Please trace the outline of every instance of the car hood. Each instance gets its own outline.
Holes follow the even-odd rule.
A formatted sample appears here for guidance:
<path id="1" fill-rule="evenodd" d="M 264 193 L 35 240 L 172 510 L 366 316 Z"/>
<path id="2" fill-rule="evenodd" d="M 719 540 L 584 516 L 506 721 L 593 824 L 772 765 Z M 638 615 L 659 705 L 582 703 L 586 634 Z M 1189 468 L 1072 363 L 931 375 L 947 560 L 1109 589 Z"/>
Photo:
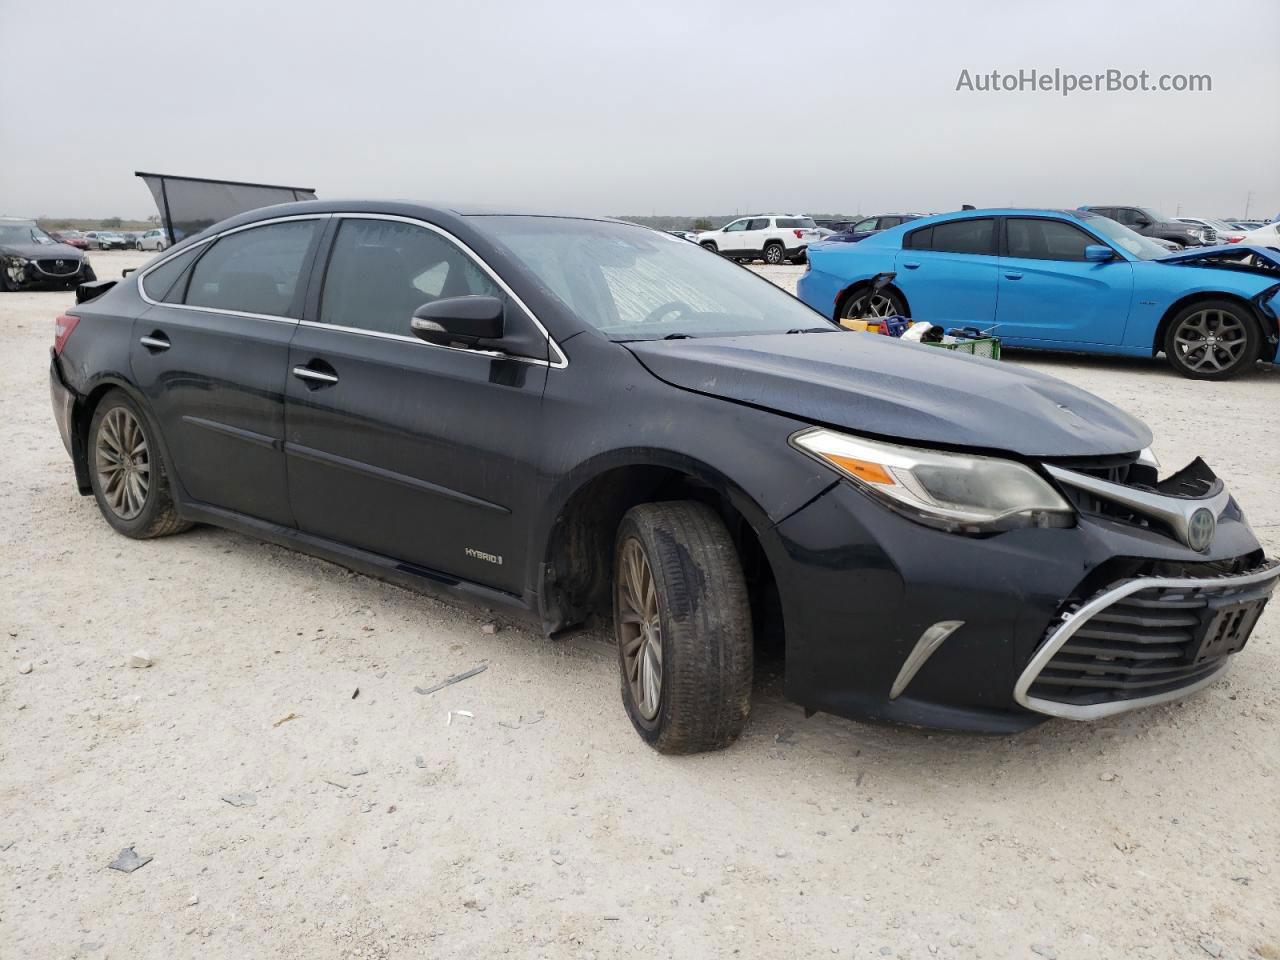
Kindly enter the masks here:
<path id="1" fill-rule="evenodd" d="M 1272 247 L 1246 243 L 1235 243 L 1200 247 L 1159 258 L 1162 263 L 1193 263 L 1202 260 L 1206 266 L 1220 266 L 1220 262 L 1213 262 L 1225 254 L 1240 254 L 1247 251 L 1274 270 L 1280 271 L 1280 249 Z"/>
<path id="2" fill-rule="evenodd" d="M 27 243 L 6 243 L 0 244 L 0 253 L 19 256 L 28 259 L 80 259 L 82 255 L 81 251 L 65 243 L 43 244 L 29 242 Z"/>
<path id="3" fill-rule="evenodd" d="M 960 355 L 940 349 L 867 334 L 818 333 L 630 342 L 624 345 L 657 377 L 679 388 L 788 414 L 805 421 L 841 427 L 857 433 L 922 444 L 1004 451 L 1028 457 L 1089 457 L 1138 452 L 1150 445 L 1153 436 L 1145 424 L 1101 399 L 1054 378 L 1022 368 Z"/>

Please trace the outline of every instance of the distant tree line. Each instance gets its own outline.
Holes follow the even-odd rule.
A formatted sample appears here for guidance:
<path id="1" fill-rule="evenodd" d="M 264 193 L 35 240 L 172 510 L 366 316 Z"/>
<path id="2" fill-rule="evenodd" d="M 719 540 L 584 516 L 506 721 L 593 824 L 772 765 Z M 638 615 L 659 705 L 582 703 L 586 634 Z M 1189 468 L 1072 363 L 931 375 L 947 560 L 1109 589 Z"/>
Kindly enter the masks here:
<path id="1" fill-rule="evenodd" d="M 39 225 L 46 230 L 78 230 L 82 231 L 101 230 L 117 230 L 144 231 L 160 225 L 159 215 L 152 215 L 144 220 L 126 219 L 119 217 L 93 218 L 63 218 L 42 216 L 36 218 Z"/>

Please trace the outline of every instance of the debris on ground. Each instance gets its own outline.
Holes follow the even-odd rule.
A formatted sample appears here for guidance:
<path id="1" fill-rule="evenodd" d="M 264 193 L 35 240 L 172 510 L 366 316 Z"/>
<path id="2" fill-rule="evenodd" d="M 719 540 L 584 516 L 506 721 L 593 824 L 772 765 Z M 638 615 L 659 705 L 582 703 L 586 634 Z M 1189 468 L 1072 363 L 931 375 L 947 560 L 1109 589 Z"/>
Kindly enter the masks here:
<path id="1" fill-rule="evenodd" d="M 415 766 L 421 769 L 425 769 L 427 765 L 425 758 L 421 755 L 417 755 L 414 759 Z"/>
<path id="2" fill-rule="evenodd" d="M 454 715 L 470 719 L 474 719 L 474 715 L 472 712 L 465 710 L 450 710 L 448 713 L 447 722 L 446 726 L 451 726 Z"/>
<path id="3" fill-rule="evenodd" d="M 343 790 L 347 790 L 347 784 L 326 778 L 322 778 L 322 781 L 328 784 Z"/>
<path id="4" fill-rule="evenodd" d="M 273 727 L 278 727 L 287 722 L 296 719 L 297 719 L 301 716 L 292 712 L 279 720 L 273 723 Z"/>
<path id="5" fill-rule="evenodd" d="M 356 687 L 351 695 L 350 699 L 354 700 L 359 696 L 360 692 L 360 688 Z"/>
<path id="6" fill-rule="evenodd" d="M 1205 953 L 1212 957 L 1217 958 L 1223 955 L 1224 949 L 1220 943 L 1208 937 L 1201 937 L 1198 944 Z"/>
<path id="7" fill-rule="evenodd" d="M 130 668 L 141 669 L 148 668 L 154 665 L 154 660 L 146 650 L 139 649 L 131 654 L 129 661 Z"/>
<path id="8" fill-rule="evenodd" d="M 360 766 L 349 771 L 349 775 L 354 776 L 362 776 L 368 774 L 368 768 L 364 766 Z"/>
<path id="9" fill-rule="evenodd" d="M 494 635 L 499 632 L 499 628 L 497 624 L 493 622 L 488 622 L 483 625 L 481 629 L 482 633 L 486 635 Z"/>
<path id="10" fill-rule="evenodd" d="M 199 899 L 198 894 L 193 893 L 186 903 L 187 906 L 194 906 L 199 903 Z"/>
<path id="11" fill-rule="evenodd" d="M 236 794 L 226 795 L 221 798 L 232 806 L 238 807 L 256 806 L 256 795 L 249 792 L 243 792 Z"/>
<path id="12" fill-rule="evenodd" d="M 483 664 L 464 672 L 448 677 L 443 681 L 427 688 L 418 687 L 414 687 L 415 692 L 421 695 L 428 695 L 438 691 L 444 688 L 477 675 L 487 670 L 487 665 Z"/>
<path id="13" fill-rule="evenodd" d="M 29 661 L 26 661 L 19 666 L 18 671 L 21 674 L 26 675 L 32 673 L 34 666 L 33 662 Z"/>
<path id="14" fill-rule="evenodd" d="M 108 865 L 109 869 L 113 869 L 125 873 L 131 873 L 152 861 L 153 857 L 149 856 L 141 857 L 135 851 L 133 846 L 122 848 L 117 858 Z"/>

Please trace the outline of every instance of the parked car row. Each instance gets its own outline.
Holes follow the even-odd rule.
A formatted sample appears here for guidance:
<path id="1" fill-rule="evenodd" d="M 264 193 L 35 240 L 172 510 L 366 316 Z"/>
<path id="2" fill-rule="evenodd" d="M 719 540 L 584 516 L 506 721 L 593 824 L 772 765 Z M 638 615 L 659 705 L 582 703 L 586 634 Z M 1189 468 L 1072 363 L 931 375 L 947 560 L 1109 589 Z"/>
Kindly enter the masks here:
<path id="1" fill-rule="evenodd" d="M 90 231 L 84 232 L 72 229 L 48 231 L 49 235 L 59 242 L 84 250 L 94 250 L 131 249 L 139 251 L 157 251 L 165 249 L 172 244 L 165 229 L 154 228 L 147 231 Z"/>
<path id="2" fill-rule="evenodd" d="M 1149 428 L 1105 401 L 1042 373 L 885 338 L 847 334 L 765 279 L 674 236 L 617 221 L 443 209 L 405 203 L 305 201 L 241 214 L 181 243 L 129 277 L 86 284 L 56 325 L 49 372 L 55 419 L 80 493 L 93 496 L 110 527 L 136 540 L 179 533 L 196 521 L 232 528 L 423 590 L 476 599 L 556 633 L 598 617 L 615 630 L 622 703 L 639 736 L 662 752 L 715 750 L 735 740 L 748 720 L 756 644 L 784 649 L 786 695 L 811 711 L 956 729 L 1014 732 L 1055 716 L 1085 721 L 1184 696 L 1214 682 L 1247 641 L 1279 577 L 1225 483 L 1200 459 L 1161 480 Z M 1147 352 L 1165 342 L 1184 369 L 1212 377 L 1257 353 L 1266 315 L 1272 353 L 1280 262 L 1256 247 L 1211 248 L 1170 257 L 1149 239 L 1089 211 L 993 210 L 917 218 L 855 243 L 814 243 L 800 296 L 830 318 L 872 301 L 866 281 L 887 271 L 899 278 L 882 292 L 889 309 L 953 322 L 1001 321 L 1016 343 Z M 812 220 L 771 214 L 719 232 L 727 255 L 798 251 Z"/>

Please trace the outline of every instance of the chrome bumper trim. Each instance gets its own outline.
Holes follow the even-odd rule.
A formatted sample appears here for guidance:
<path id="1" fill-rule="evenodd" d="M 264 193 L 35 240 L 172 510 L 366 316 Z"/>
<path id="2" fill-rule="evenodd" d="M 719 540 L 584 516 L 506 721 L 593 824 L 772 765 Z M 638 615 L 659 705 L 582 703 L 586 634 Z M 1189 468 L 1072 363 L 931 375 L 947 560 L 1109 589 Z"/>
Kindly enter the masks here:
<path id="1" fill-rule="evenodd" d="M 944 641 L 963 625 L 965 621 L 951 620 L 937 622 L 924 631 L 903 664 L 890 690 L 889 699 L 894 700 L 902 693 L 919 670 Z"/>
<path id="2" fill-rule="evenodd" d="M 1074 705 L 1030 696 L 1028 691 L 1040 673 L 1062 646 L 1098 612 L 1126 596 L 1151 588 L 1172 588 L 1195 589 L 1209 587 L 1227 588 L 1250 585 L 1280 578 L 1280 562 L 1268 559 L 1264 568 L 1246 574 L 1213 578 L 1182 578 L 1148 577 L 1127 581 L 1096 597 L 1065 617 L 1062 623 L 1051 632 L 1033 656 L 1017 681 L 1014 691 L 1014 700 L 1027 709 L 1051 716 L 1076 720 L 1093 720 L 1188 696 L 1215 681 L 1222 673 L 1229 657 L 1224 658 L 1223 665 L 1206 677 L 1184 687 L 1150 696 L 1088 705 Z"/>

